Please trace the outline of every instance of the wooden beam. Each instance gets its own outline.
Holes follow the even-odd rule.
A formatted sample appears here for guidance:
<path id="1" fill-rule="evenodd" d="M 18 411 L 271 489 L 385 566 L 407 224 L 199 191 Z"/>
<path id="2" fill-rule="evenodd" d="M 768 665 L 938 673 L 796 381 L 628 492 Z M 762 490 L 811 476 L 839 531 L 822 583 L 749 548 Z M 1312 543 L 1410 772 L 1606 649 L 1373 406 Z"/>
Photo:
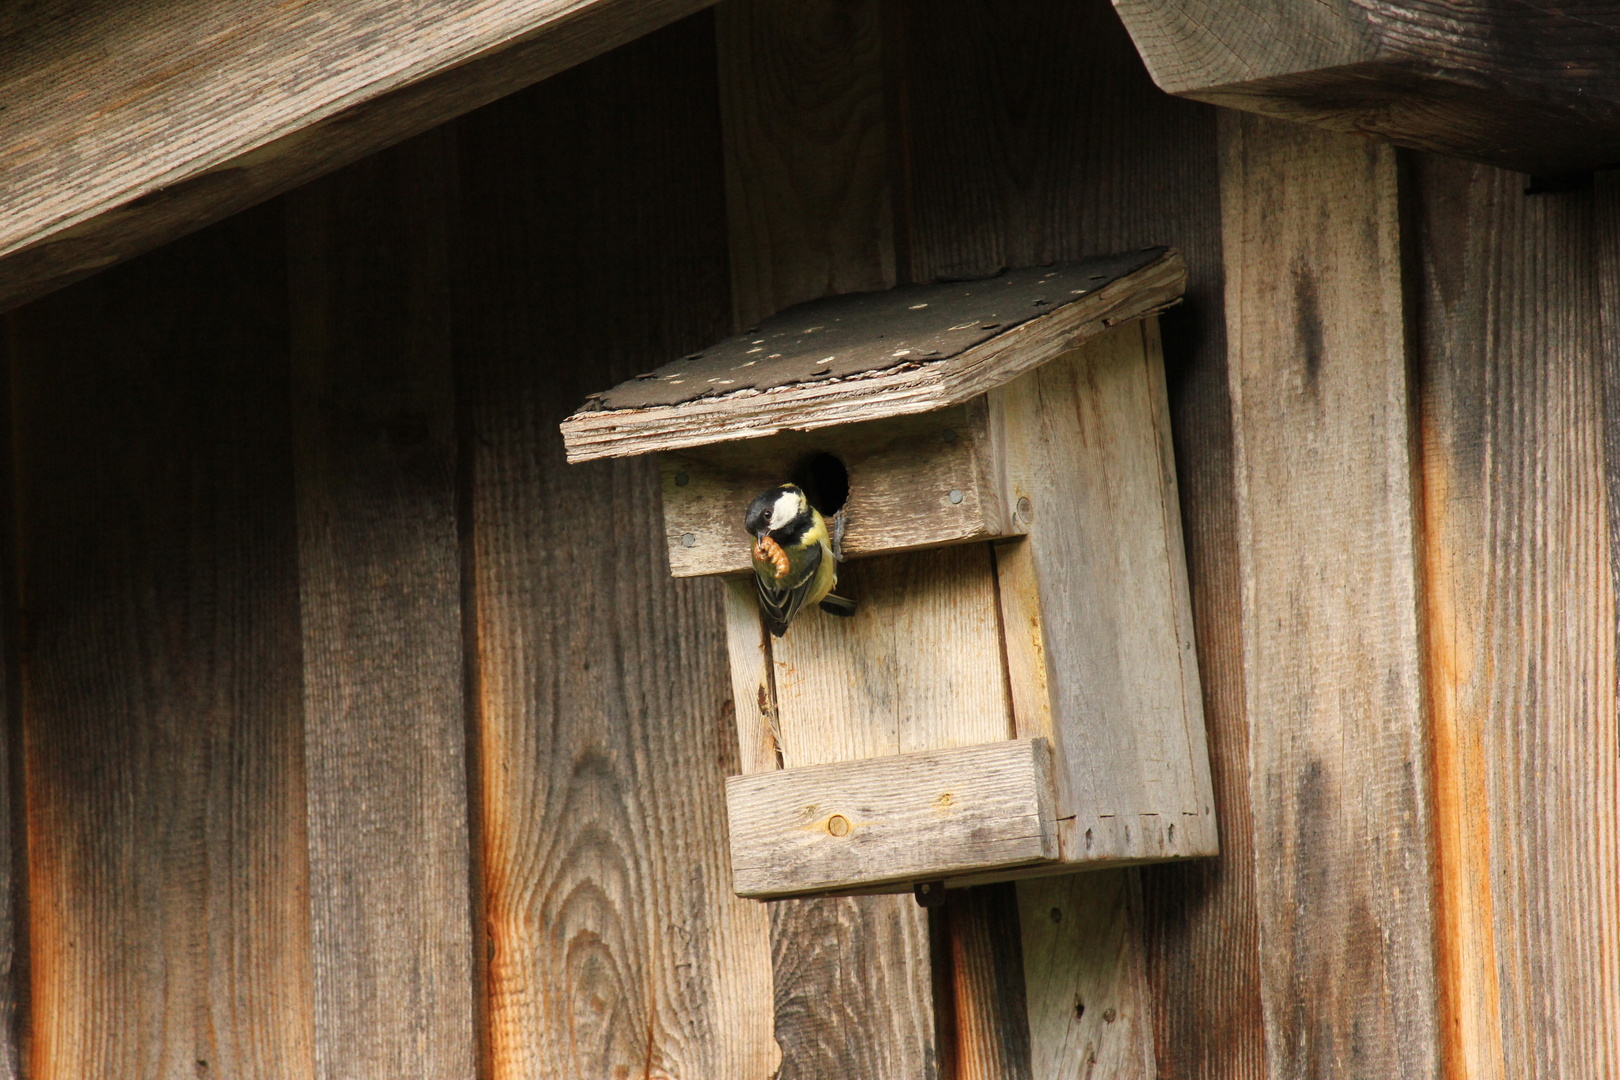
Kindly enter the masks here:
<path id="1" fill-rule="evenodd" d="M 1620 400 L 1620 186 L 1603 176 L 1590 194 L 1526 198 L 1520 176 L 1468 163 L 1423 157 L 1413 164 L 1413 203 L 1423 257 L 1417 281 L 1427 655 L 1434 734 L 1435 823 L 1440 875 L 1438 952 L 1446 989 L 1448 1050 L 1458 1075 L 1480 1080 L 1556 1075 L 1602 1075 L 1620 1060 L 1620 793 L 1616 770 L 1617 720 L 1614 581 Z"/>
<path id="2" fill-rule="evenodd" d="M 1222 858 L 1017 883 L 1020 899 L 1082 881 L 1063 926 L 1118 925 L 1117 951 L 1066 951 L 1063 974 L 1119 987 L 1114 1023 L 1101 1027 L 1105 1042 L 1066 1038 L 1067 1025 L 1040 1022 L 1031 987 L 1031 1031 L 1039 1079 L 1155 1075 L 1142 1054 L 1117 1056 L 1110 1048 L 1125 1042 L 1150 1055 L 1158 1032 L 1160 1072 L 1202 1080 L 1254 1078 L 1263 1067 L 1252 868 L 1240 829 L 1248 813 L 1248 757 L 1243 735 L 1236 557 L 1232 534 L 1230 433 L 1225 357 L 1214 108 L 1164 95 L 1148 78 L 1118 17 L 1104 4 L 1054 0 L 1001 4 L 970 0 L 905 4 L 895 59 L 906 75 L 895 109 L 908 120 L 895 155 L 909 181 L 895 200 L 912 256 L 901 264 L 919 281 L 1169 243 L 1184 252 L 1188 265 L 1187 303 L 1162 315 L 1198 655 L 1221 826 Z M 1157 884 L 1140 895 L 1124 891 L 1128 874 Z M 1117 963 L 1151 975 L 1113 982 Z M 1100 1049 L 1098 1068 L 1088 1063 L 1088 1049 Z M 1190 994 L 1190 985 L 1220 989 Z"/>
<path id="3" fill-rule="evenodd" d="M 28 866 L 25 733 L 23 712 L 22 623 L 20 604 L 17 451 L 11 375 L 17 362 L 7 320 L 0 316 L 0 402 L 5 414 L 3 437 L 9 451 L 4 458 L 0 478 L 0 638 L 0 764 L 0 1080 L 19 1080 L 28 1074 L 25 1036 L 31 1025 Z"/>
<path id="4" fill-rule="evenodd" d="M 1058 856 L 1049 743 L 1038 739 L 1007 741 L 817 765 L 728 778 L 727 793 L 734 889 L 739 895 L 763 899 L 886 884 L 941 879 L 979 870 L 1051 861 Z"/>
<path id="5" fill-rule="evenodd" d="M 936 911 L 944 940 L 935 950 L 948 956 L 950 982 L 949 1023 L 954 1042 L 942 1056 L 951 1066 L 941 1074 L 957 1080 L 1031 1080 L 1031 1032 L 1026 1001 L 1024 941 L 1020 933 L 1019 885 L 1005 881 L 948 892 L 946 903 Z"/>
<path id="6" fill-rule="evenodd" d="M 1268 1073 L 1274 1077 L 1309 1075 L 1327 1061 L 1357 1060 L 1369 1075 L 1437 1076 L 1441 1068 L 1440 979 L 1434 955 L 1432 813 L 1416 554 L 1420 509 L 1414 495 L 1414 392 L 1409 379 L 1395 149 L 1235 112 L 1223 117 L 1221 171 L 1241 567 L 1245 689 Z"/>
<path id="7" fill-rule="evenodd" d="M 428 1076 L 471 1079 L 476 1067 L 474 920 L 470 899 L 468 779 L 462 682 L 461 579 L 455 508 L 455 421 L 451 346 L 450 228 L 454 210 L 455 146 L 452 129 L 441 128 L 296 191 L 287 198 L 303 646 L 316 1077 Z"/>
<path id="8" fill-rule="evenodd" d="M 1375 135 L 1405 145 L 1534 173 L 1554 173 L 1620 164 L 1620 12 L 1602 0 L 1558 0 L 1535 4 L 1493 0 L 1466 5 L 1421 3 L 1410 0 L 1363 0 L 1326 4 L 1316 0 L 1252 0 L 1214 4 L 1193 0 L 1114 0 L 1156 82 L 1170 93 L 1346 132 Z"/>
<path id="9" fill-rule="evenodd" d="M 441 0 L 408 6 L 372 0 L 269 5 L 237 0 L 184 9 L 50 0 L 7 16 L 0 52 L 0 103 L 4 106 L 6 137 L 0 156 L 0 311 L 132 256 L 545 78 L 706 6 L 711 0 Z"/>

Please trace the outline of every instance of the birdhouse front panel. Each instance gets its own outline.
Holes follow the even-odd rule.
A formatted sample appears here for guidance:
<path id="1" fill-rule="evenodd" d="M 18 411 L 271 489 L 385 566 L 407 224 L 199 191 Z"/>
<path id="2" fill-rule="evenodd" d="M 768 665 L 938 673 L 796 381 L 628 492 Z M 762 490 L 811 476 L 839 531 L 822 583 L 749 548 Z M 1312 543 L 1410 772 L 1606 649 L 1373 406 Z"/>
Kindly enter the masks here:
<path id="1" fill-rule="evenodd" d="M 750 571 L 750 538 L 739 527 L 738 506 L 783 480 L 792 480 L 843 515 L 842 552 L 849 558 L 999 536 L 1020 530 L 991 469 L 987 402 L 979 399 L 927 413 L 660 453 L 664 514 L 671 572 L 678 577 Z M 837 485 L 836 493 L 816 490 L 830 482 Z"/>
<path id="2" fill-rule="evenodd" d="M 727 782 L 735 889 L 762 898 L 951 886 L 1088 867 L 1213 855 L 1216 838 L 1157 322 L 1168 273 L 1179 291 L 1179 257 L 1162 250 L 1112 262 L 1100 280 L 1085 263 L 1022 275 L 1006 295 L 1040 310 L 1006 316 L 983 298 L 995 284 L 973 283 L 974 331 L 1011 327 L 924 362 L 821 376 L 803 355 L 776 357 L 800 374 L 781 380 L 756 350 L 823 330 L 830 319 L 817 303 L 780 315 L 735 344 L 710 349 L 760 386 L 602 415 L 601 400 L 577 417 L 581 456 L 601 456 L 607 433 L 620 428 L 627 447 L 659 447 L 670 567 L 677 576 L 712 574 L 722 578 L 743 775 Z M 788 516 L 839 537 L 835 606 L 805 605 L 788 621 L 763 617 L 757 592 L 806 553 Z M 861 332 L 843 343 L 871 358 L 882 354 L 869 340 L 906 340 L 908 320 L 964 287 L 939 285 L 872 294 L 856 305 Z M 782 430 L 785 403 L 801 394 L 806 430 Z M 692 358 L 640 382 L 685 381 Z M 1052 304 L 1054 281 L 1084 299 Z M 743 518 L 760 493 L 759 506 L 785 510 Z M 701 444 L 697 430 L 724 431 L 720 440 Z"/>

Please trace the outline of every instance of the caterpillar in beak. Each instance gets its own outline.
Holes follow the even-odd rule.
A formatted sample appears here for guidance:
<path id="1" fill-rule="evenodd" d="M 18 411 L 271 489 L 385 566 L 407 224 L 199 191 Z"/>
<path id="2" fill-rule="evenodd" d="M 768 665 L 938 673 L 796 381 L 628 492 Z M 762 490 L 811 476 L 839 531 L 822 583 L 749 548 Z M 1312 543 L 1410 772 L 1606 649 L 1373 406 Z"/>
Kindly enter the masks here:
<path id="1" fill-rule="evenodd" d="M 756 541 L 753 556 L 756 561 L 769 563 L 774 570 L 775 579 L 780 580 L 790 573 L 790 561 L 788 555 L 778 542 L 767 534 Z"/>

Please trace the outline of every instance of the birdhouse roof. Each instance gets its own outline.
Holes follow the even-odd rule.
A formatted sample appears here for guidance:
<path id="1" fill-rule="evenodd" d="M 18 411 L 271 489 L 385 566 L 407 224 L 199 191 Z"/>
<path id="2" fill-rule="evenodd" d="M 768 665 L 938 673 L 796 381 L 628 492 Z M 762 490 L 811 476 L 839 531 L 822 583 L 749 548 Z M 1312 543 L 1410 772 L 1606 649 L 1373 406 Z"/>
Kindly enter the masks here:
<path id="1" fill-rule="evenodd" d="M 1185 287 L 1185 264 L 1176 249 L 1155 248 L 1003 272 L 980 280 L 899 286 L 885 291 L 829 297 L 787 309 L 751 329 L 592 396 L 561 425 L 569 462 L 627 456 L 930 411 L 963 402 L 1013 379 L 1115 325 L 1162 310 L 1178 301 Z"/>

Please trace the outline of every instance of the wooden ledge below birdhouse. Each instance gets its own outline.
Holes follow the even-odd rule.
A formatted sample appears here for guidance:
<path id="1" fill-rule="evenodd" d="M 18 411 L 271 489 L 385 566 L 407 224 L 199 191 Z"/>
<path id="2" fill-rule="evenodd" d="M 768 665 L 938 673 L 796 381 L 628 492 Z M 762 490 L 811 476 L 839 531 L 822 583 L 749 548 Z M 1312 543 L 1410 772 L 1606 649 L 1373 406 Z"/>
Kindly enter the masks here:
<path id="1" fill-rule="evenodd" d="M 1048 739 L 1006 741 L 732 777 L 726 782 L 734 890 L 739 896 L 767 899 L 800 895 L 808 891 L 847 890 L 932 881 L 1055 862 L 1060 856 L 1051 754 Z"/>

